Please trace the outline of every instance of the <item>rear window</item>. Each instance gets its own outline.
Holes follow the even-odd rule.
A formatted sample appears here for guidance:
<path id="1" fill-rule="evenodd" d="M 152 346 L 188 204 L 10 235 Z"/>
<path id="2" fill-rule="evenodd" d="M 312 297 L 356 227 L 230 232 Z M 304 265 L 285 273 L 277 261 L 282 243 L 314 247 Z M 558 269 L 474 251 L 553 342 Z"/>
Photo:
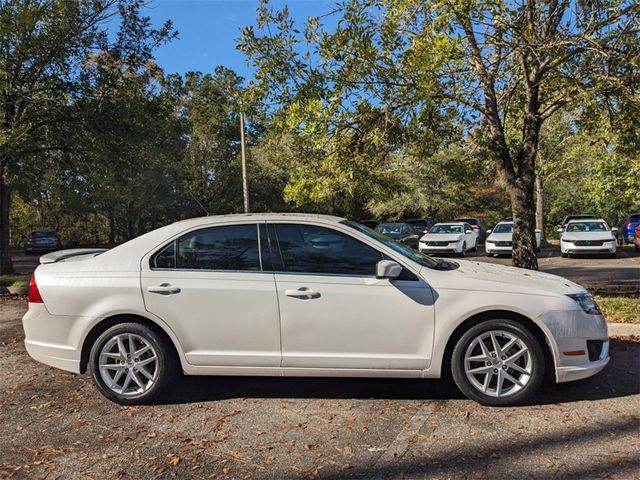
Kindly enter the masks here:
<path id="1" fill-rule="evenodd" d="M 639 222 L 640 220 L 640 214 L 633 214 L 635 215 L 630 215 L 629 220 L 631 222 Z"/>

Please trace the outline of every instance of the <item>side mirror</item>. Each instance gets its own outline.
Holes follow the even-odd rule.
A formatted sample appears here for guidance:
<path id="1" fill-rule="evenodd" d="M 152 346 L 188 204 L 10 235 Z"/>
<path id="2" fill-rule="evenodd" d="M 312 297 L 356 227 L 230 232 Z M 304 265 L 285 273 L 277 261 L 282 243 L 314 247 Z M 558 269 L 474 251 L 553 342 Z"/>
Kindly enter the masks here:
<path id="1" fill-rule="evenodd" d="M 489 235 L 492 231 L 492 229 L 488 229 L 487 231 L 486 229 L 486 234 Z"/>
<path id="2" fill-rule="evenodd" d="M 473 233 L 473 230 L 467 230 L 466 229 L 465 234 L 469 234 Z"/>
<path id="3" fill-rule="evenodd" d="M 563 232 L 563 228 L 561 227 L 557 227 L 556 231 L 559 233 L 562 233 Z"/>
<path id="4" fill-rule="evenodd" d="M 611 230 L 613 232 L 618 232 L 618 228 L 616 227 L 612 227 Z"/>
<path id="5" fill-rule="evenodd" d="M 376 277 L 379 279 L 387 278 L 390 279 L 394 279 L 398 277 L 401 273 L 402 269 L 401 265 L 394 261 L 390 260 L 380 260 L 376 265 Z"/>

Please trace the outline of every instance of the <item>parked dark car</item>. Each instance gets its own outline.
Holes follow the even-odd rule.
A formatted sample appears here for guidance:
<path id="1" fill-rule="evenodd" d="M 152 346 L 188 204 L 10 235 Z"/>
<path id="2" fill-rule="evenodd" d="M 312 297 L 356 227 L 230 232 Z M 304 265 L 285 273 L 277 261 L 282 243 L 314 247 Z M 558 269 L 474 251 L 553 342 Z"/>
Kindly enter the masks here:
<path id="1" fill-rule="evenodd" d="M 458 218 L 454 220 L 457 222 L 464 222 L 470 224 L 474 230 L 477 236 L 478 243 L 484 243 L 486 239 L 486 227 L 483 222 L 481 218 L 475 217 L 470 217 L 468 218 Z"/>
<path id="2" fill-rule="evenodd" d="M 619 231 L 620 246 L 626 243 L 634 243 L 634 239 L 636 227 L 640 226 L 640 212 L 636 213 L 632 213 L 627 215 L 621 225 Z"/>
<path id="3" fill-rule="evenodd" d="M 24 250 L 26 255 L 39 254 L 49 252 L 60 249 L 61 247 L 61 243 L 60 238 L 55 230 L 51 229 L 39 229 L 31 232 L 27 235 Z"/>
<path id="4" fill-rule="evenodd" d="M 415 218 L 406 220 L 406 223 L 412 226 L 415 230 L 418 235 L 421 236 L 427 233 L 434 224 L 432 219 L 426 218 Z"/>
<path id="5" fill-rule="evenodd" d="M 380 223 L 379 221 L 375 220 L 361 220 L 357 222 L 371 229 L 375 229 Z"/>
<path id="6" fill-rule="evenodd" d="M 415 231 L 413 226 L 406 223 L 385 223 L 377 226 L 375 230 L 380 233 L 397 241 L 407 245 L 418 250 L 419 236 Z"/>

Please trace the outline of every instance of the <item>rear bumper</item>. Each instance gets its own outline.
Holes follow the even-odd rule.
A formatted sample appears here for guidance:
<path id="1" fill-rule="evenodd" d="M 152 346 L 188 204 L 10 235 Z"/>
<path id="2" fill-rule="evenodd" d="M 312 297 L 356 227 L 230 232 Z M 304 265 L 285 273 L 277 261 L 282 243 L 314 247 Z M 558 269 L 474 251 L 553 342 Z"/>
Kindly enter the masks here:
<path id="1" fill-rule="evenodd" d="M 38 362 L 75 373 L 80 373 L 80 348 L 75 344 L 73 330 L 73 326 L 77 323 L 78 317 L 60 316 L 50 315 L 43 304 L 30 304 L 29 309 L 23 318 L 23 326 L 25 333 L 25 347 L 30 356 Z"/>

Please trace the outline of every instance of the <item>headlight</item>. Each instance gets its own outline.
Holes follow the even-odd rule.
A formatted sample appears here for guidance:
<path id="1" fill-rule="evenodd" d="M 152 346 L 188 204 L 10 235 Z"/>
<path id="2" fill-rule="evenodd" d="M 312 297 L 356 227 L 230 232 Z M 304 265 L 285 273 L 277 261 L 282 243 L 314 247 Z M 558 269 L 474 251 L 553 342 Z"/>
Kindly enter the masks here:
<path id="1" fill-rule="evenodd" d="M 598 305 L 590 293 L 582 293 L 580 294 L 572 294 L 566 295 L 571 298 L 578 303 L 585 313 L 592 315 L 603 315 Z"/>

